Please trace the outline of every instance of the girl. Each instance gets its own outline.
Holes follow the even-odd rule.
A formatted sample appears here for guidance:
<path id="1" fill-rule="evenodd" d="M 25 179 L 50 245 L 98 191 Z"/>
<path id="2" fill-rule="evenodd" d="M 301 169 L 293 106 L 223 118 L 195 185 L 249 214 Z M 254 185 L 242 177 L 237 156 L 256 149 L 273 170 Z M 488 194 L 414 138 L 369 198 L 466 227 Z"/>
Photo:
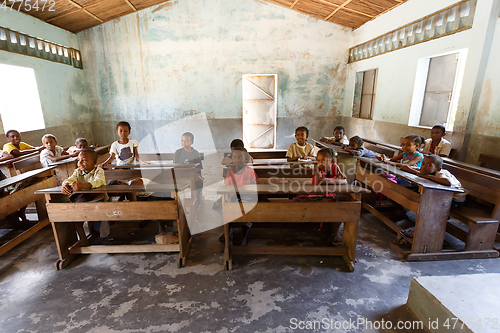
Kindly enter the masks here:
<path id="1" fill-rule="evenodd" d="M 422 142 L 420 137 L 416 135 L 409 135 L 405 137 L 402 145 L 403 151 L 402 153 L 390 159 L 387 158 L 384 154 L 377 156 L 377 159 L 386 163 L 400 167 L 404 165 L 409 166 L 413 166 L 420 167 L 422 163 L 423 159 L 423 154 L 418 151 L 418 147 L 419 148 Z"/>

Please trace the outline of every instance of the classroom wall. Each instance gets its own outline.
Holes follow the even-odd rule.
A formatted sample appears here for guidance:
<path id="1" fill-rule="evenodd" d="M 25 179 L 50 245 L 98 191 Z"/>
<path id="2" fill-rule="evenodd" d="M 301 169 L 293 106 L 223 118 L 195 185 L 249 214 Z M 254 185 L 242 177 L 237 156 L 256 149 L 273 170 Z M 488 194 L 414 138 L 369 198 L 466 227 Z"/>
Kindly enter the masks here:
<path id="1" fill-rule="evenodd" d="M 132 124 L 132 134 L 139 139 L 171 122 L 193 115 L 203 114 L 206 120 L 184 128 L 170 128 L 175 147 L 179 146 L 182 131 L 202 132 L 207 122 L 213 137 L 212 143 L 208 143 L 204 131 L 203 140 L 196 140 L 195 145 L 200 150 L 214 145 L 226 149 L 233 138 L 242 137 L 242 74 L 278 74 L 277 148 L 285 148 L 294 141 L 293 132 L 296 126 L 305 124 L 318 133 L 343 112 L 347 51 L 351 35 L 349 29 L 313 18 L 276 5 L 256 0 L 196 0 L 182 1 L 173 0 L 117 19 L 77 34 L 85 66 L 84 73 L 93 112 L 96 116 L 94 135 L 99 142 L 116 140 L 114 125 L 119 120 L 129 120 Z M 169 146 L 171 142 L 162 142 L 161 146 Z"/>
<path id="2" fill-rule="evenodd" d="M 491 38 L 494 30 L 490 26 L 498 20 L 498 15 L 493 12 L 498 5 L 494 0 L 480 0 L 477 5 L 473 27 L 468 30 L 353 63 L 348 65 L 343 113 L 337 121 L 346 127 L 349 135 L 357 135 L 395 144 L 399 144 L 401 138 L 409 134 L 418 134 L 426 137 L 430 137 L 430 128 L 415 126 L 408 126 L 415 79 L 417 72 L 417 63 L 420 58 L 436 56 L 444 53 L 468 49 L 463 83 L 459 98 L 457 115 L 453 132 L 448 133 L 447 138 L 458 151 L 455 157 L 472 162 L 477 161 L 478 154 L 469 152 L 469 144 L 465 137 L 471 142 L 481 139 L 471 135 L 472 130 L 468 126 L 477 99 L 474 92 L 481 92 L 480 82 L 483 82 L 480 69 L 491 63 L 490 67 L 499 66 L 488 60 L 488 50 L 491 46 Z M 451 5 L 456 4 L 456 0 L 411 0 L 354 31 L 351 47 L 369 40 Z M 377 86 L 372 120 L 360 119 L 351 117 L 356 72 L 368 70 L 378 68 Z M 489 141 L 497 141 L 500 133 L 494 129 L 493 118 L 489 124 L 481 127 L 486 131 L 482 138 L 487 135 Z"/>
<path id="3" fill-rule="evenodd" d="M 89 141 L 94 143 L 90 121 L 92 117 L 90 111 L 84 79 L 82 70 L 70 66 L 32 57 L 0 50 L 0 63 L 4 64 L 34 68 L 46 129 L 22 133 L 24 141 L 34 145 L 41 145 L 41 137 L 47 133 L 53 133 L 58 139 L 58 143 L 62 145 L 72 145 L 77 137 L 87 137 Z M 0 10 L 0 25 L 10 29 L 43 39 L 65 46 L 80 49 L 76 35 L 32 17 L 15 11 Z M 0 119 L 0 128 L 3 133 L 10 129 L 4 129 Z M 5 140 L 1 138 L 0 142 L 3 146 Z"/>

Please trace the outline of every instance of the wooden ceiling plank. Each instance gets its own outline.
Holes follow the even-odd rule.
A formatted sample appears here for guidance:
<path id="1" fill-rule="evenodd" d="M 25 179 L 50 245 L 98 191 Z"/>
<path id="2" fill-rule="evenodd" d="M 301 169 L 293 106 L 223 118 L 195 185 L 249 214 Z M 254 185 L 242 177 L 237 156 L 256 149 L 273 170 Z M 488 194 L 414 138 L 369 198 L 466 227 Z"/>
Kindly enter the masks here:
<path id="1" fill-rule="evenodd" d="M 374 16 L 363 12 L 348 8 L 343 8 L 343 10 L 349 11 L 357 14 L 365 16 L 370 18 L 374 17 Z"/>
<path id="2" fill-rule="evenodd" d="M 137 11 L 136 7 L 128 0 L 124 0 L 134 11 L 135 12 Z"/>
<path id="3" fill-rule="evenodd" d="M 76 7 L 82 10 L 88 15 L 92 17 L 102 23 L 104 23 L 104 21 L 93 14 L 91 13 L 86 9 L 82 6 L 72 0 L 65 0 L 67 1 Z"/>
<path id="4" fill-rule="evenodd" d="M 329 15 L 324 19 L 326 21 L 334 15 L 341 9 L 343 8 L 353 0 L 346 0 L 344 3 L 337 8 Z"/>
<path id="5" fill-rule="evenodd" d="M 295 6 L 299 1 L 300 0 L 295 0 L 294 2 L 290 7 L 290 9 L 293 9 Z"/>
<path id="6" fill-rule="evenodd" d="M 377 15 L 372 17 L 371 20 L 372 20 L 382 15 L 398 6 L 404 3 L 402 1 L 394 0 L 400 3 L 398 4 L 397 4 L 389 8 L 384 11 L 381 12 Z"/>
<path id="7" fill-rule="evenodd" d="M 76 12 L 80 11 L 82 10 L 78 8 L 74 10 L 60 15 L 54 17 L 49 19 L 45 20 L 46 23 L 49 23 L 54 20 L 64 17 L 68 15 L 70 15 Z"/>

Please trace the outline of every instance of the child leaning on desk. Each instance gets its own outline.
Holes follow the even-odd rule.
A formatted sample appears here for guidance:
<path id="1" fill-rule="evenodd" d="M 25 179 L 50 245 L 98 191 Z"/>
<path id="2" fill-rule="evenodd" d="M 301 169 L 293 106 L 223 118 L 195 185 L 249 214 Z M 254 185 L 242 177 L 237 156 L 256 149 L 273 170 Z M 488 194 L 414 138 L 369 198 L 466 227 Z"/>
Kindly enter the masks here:
<path id="1" fill-rule="evenodd" d="M 66 195 L 70 195 L 70 202 L 94 202 L 107 201 L 108 197 L 106 193 L 79 193 L 73 194 L 73 191 L 78 191 L 86 189 L 97 188 L 106 184 L 104 170 L 96 165 L 97 163 L 98 156 L 96 152 L 92 150 L 83 150 L 78 156 L 77 169 L 73 172 L 72 176 L 65 180 L 62 185 L 61 192 Z M 83 226 L 83 222 L 74 222 L 75 227 L 79 238 L 79 240 L 68 248 L 70 250 L 83 246 L 88 246 L 89 242 L 85 233 Z M 107 222 L 102 224 L 101 227 L 108 228 L 107 232 L 109 235 L 109 226 Z"/>
<path id="2" fill-rule="evenodd" d="M 348 146 L 344 146 L 343 149 L 345 151 L 350 152 L 353 156 L 362 157 L 372 158 L 376 158 L 377 156 L 374 152 L 364 147 L 364 143 L 362 139 L 358 136 L 353 136 L 349 141 L 349 142 Z"/>
<path id="3" fill-rule="evenodd" d="M 39 152 L 45 148 L 43 146 L 39 147 L 34 147 L 21 141 L 21 135 L 18 131 L 14 130 L 10 130 L 6 132 L 6 137 L 9 142 L 3 145 L 3 150 L 15 157 L 26 155 L 35 152 Z"/>
<path id="4" fill-rule="evenodd" d="M 439 124 L 432 127 L 431 134 L 431 138 L 425 140 L 425 144 L 423 149 L 423 153 L 428 154 L 433 154 L 444 157 L 449 157 L 451 150 L 451 143 L 443 137 L 446 135 L 446 128 L 442 125 Z"/>
<path id="5" fill-rule="evenodd" d="M 297 142 L 291 144 L 288 149 L 286 155 L 288 162 L 294 161 L 298 161 L 300 159 L 308 159 L 315 160 L 314 147 L 310 144 L 305 142 L 309 135 L 309 131 L 307 127 L 301 126 L 295 129 L 295 137 Z"/>
<path id="6" fill-rule="evenodd" d="M 345 131 L 344 127 L 340 126 L 336 126 L 334 129 L 332 137 L 324 137 L 320 138 L 320 141 L 338 145 L 347 145 L 349 144 L 349 140 L 347 136 L 345 135 Z"/>
<path id="7" fill-rule="evenodd" d="M 196 168 L 196 188 L 198 189 L 203 188 L 203 178 L 201 175 L 201 169 L 203 169 L 200 153 L 195 149 L 191 146 L 194 142 L 194 135 L 189 132 L 185 132 L 181 137 L 181 146 L 183 147 L 175 151 L 174 156 L 174 164 L 187 164 L 191 163 L 200 164 Z"/>
<path id="8" fill-rule="evenodd" d="M 418 151 L 418 149 L 422 142 L 420 137 L 416 135 L 409 135 L 404 138 L 402 146 L 403 152 L 400 154 L 390 159 L 389 159 L 383 154 L 377 156 L 377 159 L 385 163 L 401 167 L 403 165 L 420 167 L 422 163 L 423 158 L 423 154 Z"/>
<path id="9" fill-rule="evenodd" d="M 244 148 L 244 144 L 242 140 L 240 139 L 235 139 L 231 141 L 230 146 L 231 151 L 235 148 Z M 223 159 L 221 162 L 222 165 L 232 164 L 232 153 L 229 154 L 229 155 L 224 158 Z M 248 153 L 246 162 L 253 162 L 253 159 Z"/>
<path id="10" fill-rule="evenodd" d="M 95 148 L 93 145 L 89 146 L 88 141 L 84 138 L 80 137 L 75 140 L 75 145 L 68 148 L 67 151 L 69 154 L 78 153 L 83 150 L 86 149 L 93 149 Z"/>
<path id="11" fill-rule="evenodd" d="M 57 140 L 55 136 L 51 134 L 45 134 L 42 138 L 42 143 L 45 149 L 41 151 L 40 156 L 40 161 L 43 166 L 46 167 L 56 162 L 58 162 L 68 158 L 78 156 L 78 153 L 68 154 L 62 147 L 57 145 Z"/>
<path id="12" fill-rule="evenodd" d="M 128 138 L 131 131 L 131 127 L 129 123 L 124 121 L 120 121 L 116 126 L 116 133 L 121 138 L 117 141 L 113 142 L 110 148 L 110 155 L 108 159 L 99 166 L 102 167 L 108 165 L 116 156 L 116 165 L 127 165 L 132 164 L 136 160 L 144 164 L 149 164 L 141 160 L 138 152 L 137 148 L 139 144 L 137 140 L 132 138 Z"/>

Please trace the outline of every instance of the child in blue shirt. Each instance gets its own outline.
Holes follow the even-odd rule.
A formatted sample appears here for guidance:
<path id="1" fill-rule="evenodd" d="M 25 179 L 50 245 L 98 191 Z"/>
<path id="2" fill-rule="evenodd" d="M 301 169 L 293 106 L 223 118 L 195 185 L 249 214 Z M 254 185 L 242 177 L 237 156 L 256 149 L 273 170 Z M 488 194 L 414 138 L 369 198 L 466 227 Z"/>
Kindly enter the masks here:
<path id="1" fill-rule="evenodd" d="M 404 165 L 408 166 L 412 166 L 421 167 L 424 156 L 418 150 L 422 142 L 420 136 L 414 135 L 409 135 L 404 138 L 402 146 L 403 152 L 400 154 L 390 159 L 387 158 L 384 154 L 377 156 L 377 159 L 382 161 L 385 163 L 393 165 L 400 167 Z"/>

